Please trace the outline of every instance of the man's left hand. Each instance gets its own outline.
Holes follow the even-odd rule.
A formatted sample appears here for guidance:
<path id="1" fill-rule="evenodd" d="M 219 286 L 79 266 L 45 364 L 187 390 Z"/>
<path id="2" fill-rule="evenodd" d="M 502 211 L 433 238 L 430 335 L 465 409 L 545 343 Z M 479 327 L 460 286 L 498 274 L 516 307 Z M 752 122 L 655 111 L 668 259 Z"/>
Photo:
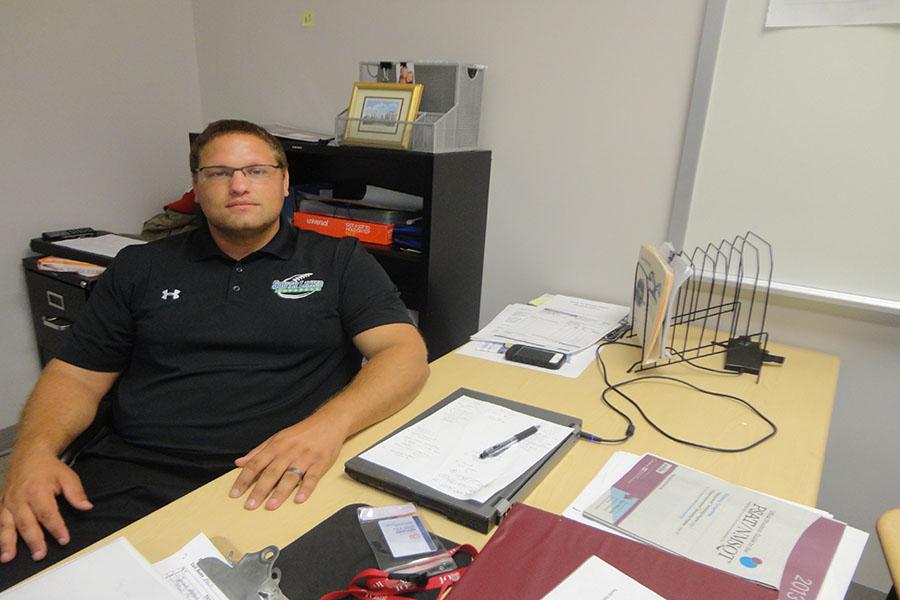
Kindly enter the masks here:
<path id="1" fill-rule="evenodd" d="M 300 504 L 308 499 L 320 479 L 335 461 L 345 440 L 351 435 L 393 414 L 410 402 L 421 389 L 428 375 L 427 352 L 421 337 L 413 326 L 401 323 L 391 323 L 366 330 L 352 337 L 354 344 L 367 361 L 351 383 L 304 420 L 275 434 L 234 463 L 242 469 L 230 492 L 231 498 L 241 497 L 252 484 L 253 488 L 245 503 L 245 508 L 252 510 L 264 503 L 269 511 L 278 508 L 299 485 L 293 501 Z"/>
<path id="2" fill-rule="evenodd" d="M 240 497 L 252 484 L 253 488 L 245 504 L 245 509 L 252 510 L 261 505 L 266 498 L 265 507 L 269 510 L 277 509 L 299 485 L 294 498 L 294 503 L 302 503 L 311 495 L 320 479 L 336 460 L 346 436 L 339 427 L 318 421 L 314 415 L 308 419 L 278 432 L 235 462 L 242 469 L 229 494 L 233 498 Z"/>

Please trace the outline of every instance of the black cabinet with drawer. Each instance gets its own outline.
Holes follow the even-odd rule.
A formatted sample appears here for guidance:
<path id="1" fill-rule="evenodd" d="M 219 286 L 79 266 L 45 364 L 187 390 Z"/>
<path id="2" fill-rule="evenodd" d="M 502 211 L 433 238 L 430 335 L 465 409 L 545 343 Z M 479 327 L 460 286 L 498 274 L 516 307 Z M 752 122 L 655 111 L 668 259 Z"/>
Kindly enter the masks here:
<path id="1" fill-rule="evenodd" d="M 430 361 L 440 357 L 468 340 L 478 330 L 491 162 L 491 152 L 486 150 L 459 151 L 436 154 L 390 149 L 344 146 L 334 147 L 281 139 L 289 162 L 291 184 L 305 183 L 354 185 L 363 189 L 367 184 L 423 197 L 424 246 L 421 253 L 409 253 L 387 246 L 365 245 L 396 284 L 407 307 L 418 312 L 418 324 L 428 346 Z"/>
<path id="2" fill-rule="evenodd" d="M 96 277 L 86 277 L 71 273 L 61 273 L 38 270 L 36 257 L 23 258 L 24 271 L 41 366 L 45 366 L 50 359 L 54 357 L 69 329 L 86 303 Z"/>

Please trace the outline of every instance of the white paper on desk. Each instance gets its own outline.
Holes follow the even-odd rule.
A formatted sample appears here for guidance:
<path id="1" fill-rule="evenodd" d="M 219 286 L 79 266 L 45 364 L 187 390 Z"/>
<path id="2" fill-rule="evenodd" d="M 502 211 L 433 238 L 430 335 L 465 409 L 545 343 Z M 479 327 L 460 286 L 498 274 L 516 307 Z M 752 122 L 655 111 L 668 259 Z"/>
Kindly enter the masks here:
<path id="1" fill-rule="evenodd" d="M 513 361 L 509 361 L 505 359 L 506 344 L 499 342 L 472 340 L 459 348 L 454 352 L 461 354 L 513 366 L 570 378 L 578 378 L 588 366 L 595 362 L 597 344 L 578 352 L 566 355 L 564 364 L 558 369 L 550 369 Z"/>
<path id="2" fill-rule="evenodd" d="M 554 295 L 551 299 L 543 303 L 528 316 L 496 330 L 494 337 L 499 341 L 522 343 L 568 354 L 582 350 L 596 343 L 609 332 L 616 328 L 629 311 L 628 307 L 561 295 Z"/>
<path id="3" fill-rule="evenodd" d="M 583 510 L 587 508 L 633 468 L 643 456 L 623 451 L 616 451 L 595 476 L 566 509 L 561 515 L 583 524 L 614 534 L 632 539 L 637 539 L 582 515 Z M 757 493 L 800 507 L 811 510 L 824 517 L 833 518 L 833 514 L 818 508 L 812 507 L 757 491 Z"/>
<path id="4" fill-rule="evenodd" d="M 568 507 L 563 511 L 562 516 L 597 529 L 623 537 L 628 537 L 621 532 L 598 522 L 583 515 L 583 511 L 587 508 L 602 494 L 610 489 L 614 483 L 623 477 L 640 459 L 640 455 L 622 451 L 616 451 L 591 481 Z"/>
<path id="5" fill-rule="evenodd" d="M 174 554 L 153 564 L 153 569 L 177 592 L 178 597 L 193 600 L 230 600 L 197 564 L 201 558 L 211 557 L 216 558 L 227 564 L 226 560 L 205 534 L 200 533 Z"/>
<path id="6" fill-rule="evenodd" d="M 494 404 L 465 396 L 461 396 L 427 417 L 408 427 L 361 454 L 360 458 L 391 470 L 455 498 L 484 502 L 528 470 L 564 441 L 573 432 L 570 428 Z M 497 456 L 484 459 L 478 457 L 482 451 L 523 431 L 533 425 L 540 425 L 538 432 L 512 445 L 509 449 Z"/>
<path id="7" fill-rule="evenodd" d="M 845 598 L 849 587 L 868 538 L 868 533 L 848 526 L 832 560 L 831 566 L 822 583 L 818 598 L 823 599 L 841 599 Z"/>
<path id="8" fill-rule="evenodd" d="M 115 257 L 121 249 L 129 245 L 142 244 L 147 242 L 113 234 L 107 234 L 94 237 L 77 238 L 55 242 L 53 244 L 93 254 L 110 257 Z"/>
<path id="9" fill-rule="evenodd" d="M 16 586 L 0 594 L 4 600 L 31 600 L 59 598 L 101 600 L 180 600 L 180 598 L 152 568 L 146 559 L 122 536 L 101 547 L 62 565 L 54 567 L 32 579 Z"/>
<path id="10" fill-rule="evenodd" d="M 706 473 L 647 453 L 632 470 L 584 511 L 584 515 L 601 521 L 645 542 L 717 569 L 777 588 L 785 575 L 797 574 L 810 578 L 814 590 L 823 579 L 846 527 L 843 523 L 821 516 L 811 509 L 770 497 Z"/>
<path id="11" fill-rule="evenodd" d="M 619 451 L 614 453 L 597 474 L 562 514 L 565 517 L 597 529 L 644 543 L 645 541 L 628 535 L 619 530 L 609 527 L 583 515 L 583 511 L 624 476 L 638 463 L 642 456 L 627 452 Z M 823 581 L 818 595 L 820 599 L 832 598 L 839 599 L 844 597 L 849 586 L 868 537 L 867 533 L 848 526 L 838 546 L 829 569 Z M 788 500 L 778 498 L 762 492 L 757 492 L 767 497 L 777 499 L 792 505 L 805 508 L 825 517 L 833 518 L 832 514 L 817 508 L 813 508 Z"/>
<path id="12" fill-rule="evenodd" d="M 538 307 L 526 304 L 513 303 L 507 306 L 497 315 L 483 328 L 470 337 L 471 340 L 489 341 L 498 341 L 498 332 L 502 332 L 511 329 L 520 321 L 538 310 Z"/>
<path id="13" fill-rule="evenodd" d="M 596 556 L 591 556 L 571 574 L 545 596 L 541 600 L 569 600 L 577 598 L 594 598 L 606 600 L 661 600 L 661 597 L 632 578 Z"/>

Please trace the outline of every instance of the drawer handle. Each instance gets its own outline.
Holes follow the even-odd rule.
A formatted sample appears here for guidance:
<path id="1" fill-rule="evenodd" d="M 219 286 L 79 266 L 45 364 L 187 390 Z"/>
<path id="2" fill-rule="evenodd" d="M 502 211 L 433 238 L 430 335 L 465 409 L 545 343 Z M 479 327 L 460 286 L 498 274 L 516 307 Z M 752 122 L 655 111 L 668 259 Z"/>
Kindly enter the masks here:
<path id="1" fill-rule="evenodd" d="M 49 317 L 47 316 L 42 316 L 42 324 L 47 327 L 56 331 L 65 331 L 69 329 L 72 324 L 70 321 L 54 316 Z"/>
<path id="2" fill-rule="evenodd" d="M 47 290 L 46 294 L 47 300 L 48 305 L 54 308 L 56 308 L 62 311 L 65 311 L 65 301 L 64 296 L 55 292 Z"/>

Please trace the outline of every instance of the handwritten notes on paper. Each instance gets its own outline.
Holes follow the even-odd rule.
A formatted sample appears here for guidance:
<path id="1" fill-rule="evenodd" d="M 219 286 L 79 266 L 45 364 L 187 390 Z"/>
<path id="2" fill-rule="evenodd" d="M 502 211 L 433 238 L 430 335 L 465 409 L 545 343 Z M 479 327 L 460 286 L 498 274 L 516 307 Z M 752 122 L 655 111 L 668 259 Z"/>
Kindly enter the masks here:
<path id="1" fill-rule="evenodd" d="M 204 533 L 200 533 L 174 554 L 153 564 L 153 568 L 184 600 L 228 600 L 228 596 L 220 589 L 198 565 L 201 558 L 214 557 L 224 562 L 225 559 Z"/>
<path id="2" fill-rule="evenodd" d="M 484 502 L 524 473 L 565 440 L 572 432 L 571 428 L 467 396 L 462 396 L 434 413 L 406 428 L 359 456 L 363 459 L 396 472 L 455 498 Z M 539 425 L 538 432 L 514 444 L 497 456 L 484 459 L 479 457 L 482 451 L 534 425 Z"/>

